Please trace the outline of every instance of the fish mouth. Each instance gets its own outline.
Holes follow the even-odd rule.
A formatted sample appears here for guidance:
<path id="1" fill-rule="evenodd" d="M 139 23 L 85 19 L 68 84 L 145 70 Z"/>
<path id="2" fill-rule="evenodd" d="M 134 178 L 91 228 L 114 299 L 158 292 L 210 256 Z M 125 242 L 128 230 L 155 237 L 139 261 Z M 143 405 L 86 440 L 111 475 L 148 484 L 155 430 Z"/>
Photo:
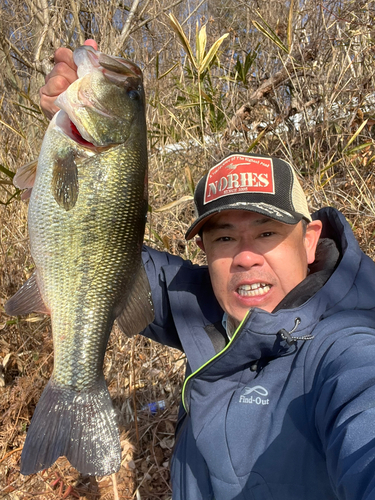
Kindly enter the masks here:
<path id="1" fill-rule="evenodd" d="M 68 114 L 64 110 L 60 110 L 60 112 L 56 116 L 56 122 L 57 126 L 61 129 L 64 134 L 72 140 L 79 145 L 91 150 L 96 151 L 100 148 L 84 138 L 75 124 L 70 118 Z"/>
<path id="2" fill-rule="evenodd" d="M 126 90 L 130 93 L 134 90 L 136 94 L 142 83 L 142 73 L 139 67 L 132 62 L 118 57 L 110 56 L 94 50 L 91 46 L 82 46 L 75 50 L 73 55 L 77 70 L 78 79 L 54 101 L 60 108 L 62 116 L 58 120 L 58 124 L 65 134 L 79 145 L 92 150 L 99 151 L 118 145 L 119 141 L 112 141 L 108 138 L 102 142 L 102 137 L 96 133 L 90 118 L 86 114 L 84 110 L 90 110 L 96 116 L 95 120 L 104 120 L 105 124 L 109 120 L 116 117 L 116 110 L 113 116 L 113 109 L 107 109 L 103 102 L 95 96 L 85 91 L 85 86 L 81 86 L 79 82 L 87 75 L 94 72 L 100 72 L 106 80 Z"/>
<path id="3" fill-rule="evenodd" d="M 102 146 L 96 145 L 93 143 L 86 140 L 81 134 L 78 128 L 65 111 L 61 110 L 56 116 L 55 114 L 56 124 L 60 129 L 64 135 L 68 137 L 80 146 L 95 153 L 101 153 L 119 145 L 120 144 L 114 143 L 109 144 Z"/>
<path id="4" fill-rule="evenodd" d="M 74 51 L 73 55 L 74 61 L 77 66 L 77 72 L 78 78 L 80 78 L 91 72 L 93 68 L 101 69 L 104 75 L 113 81 L 123 86 L 124 79 L 129 78 L 143 80 L 142 73 L 139 67 L 130 61 L 120 57 L 110 56 L 95 50 L 90 46 L 82 46 Z"/>
<path id="5" fill-rule="evenodd" d="M 96 146 L 92 143 L 83 138 L 75 124 L 70 120 L 69 120 L 71 136 L 75 141 L 81 145 L 89 148 L 90 149 L 96 149 Z"/>

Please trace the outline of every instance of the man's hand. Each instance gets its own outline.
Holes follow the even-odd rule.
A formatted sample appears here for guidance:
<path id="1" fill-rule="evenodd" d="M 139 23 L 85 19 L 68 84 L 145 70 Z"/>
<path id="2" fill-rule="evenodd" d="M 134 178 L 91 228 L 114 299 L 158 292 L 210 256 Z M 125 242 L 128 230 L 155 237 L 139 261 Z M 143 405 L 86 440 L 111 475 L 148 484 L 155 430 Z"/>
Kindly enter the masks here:
<path id="1" fill-rule="evenodd" d="M 46 117 L 51 119 L 53 116 L 59 109 L 54 103 L 55 99 L 63 92 L 67 89 L 70 84 L 77 79 L 77 68 L 73 60 L 73 54 L 71 50 L 66 48 L 60 48 L 55 51 L 54 57 L 55 65 L 50 73 L 45 77 L 45 85 L 40 90 L 40 105 Z M 94 40 L 90 39 L 83 44 L 91 46 L 97 51 L 97 44 Z"/>

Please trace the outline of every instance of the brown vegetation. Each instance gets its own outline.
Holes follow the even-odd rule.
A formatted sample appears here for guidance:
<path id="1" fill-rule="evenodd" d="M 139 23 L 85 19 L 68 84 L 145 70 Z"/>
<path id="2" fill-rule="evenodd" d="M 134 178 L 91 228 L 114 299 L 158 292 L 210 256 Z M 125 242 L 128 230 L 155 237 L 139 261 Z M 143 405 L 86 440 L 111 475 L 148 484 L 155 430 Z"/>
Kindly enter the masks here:
<path id="1" fill-rule="evenodd" d="M 0 0 L 0 125 L 2 140 L 0 160 L 0 497 L 12 499 L 35 498 L 114 498 L 112 478 L 81 478 L 63 457 L 47 471 L 26 478 L 19 475 L 20 454 L 33 411 L 53 367 L 53 352 L 49 319 L 37 314 L 12 319 L 4 314 L 3 304 L 30 275 L 34 267 L 28 249 L 27 208 L 11 181 L 16 169 L 37 156 L 47 122 L 38 106 L 38 90 L 52 65 L 52 52 L 61 45 L 75 48 L 87 38 L 96 38 L 103 53 L 121 54 L 142 65 L 149 105 L 147 113 L 149 133 L 150 179 L 150 211 L 145 242 L 202 263 L 204 259 L 193 244 L 184 242 L 184 234 L 193 217 L 192 194 L 194 184 L 207 169 L 229 151 L 266 152 L 287 159 L 296 169 L 306 190 L 312 211 L 326 205 L 333 205 L 346 215 L 363 250 L 375 257 L 374 159 L 375 87 L 374 69 L 375 41 L 373 2 L 323 1 L 288 2 L 281 0 L 263 4 L 257 1 L 199 0 L 162 2 L 158 0 L 126 1 L 27 0 L 23 2 Z M 141 338 L 126 339 L 114 328 L 106 355 L 105 374 L 120 420 L 124 462 L 116 478 L 119 498 L 170 499 L 168 466 L 173 444 L 173 432 L 183 377 L 184 355 Z M 164 399 L 166 408 L 153 415 L 146 408 L 148 403 Z M 203 56 L 214 46 L 218 51 L 205 68 Z M 207 42 L 205 51 L 202 26 L 206 26 Z M 220 47 L 214 43 L 228 32 Z M 171 24 L 170 11 L 180 23 Z"/>

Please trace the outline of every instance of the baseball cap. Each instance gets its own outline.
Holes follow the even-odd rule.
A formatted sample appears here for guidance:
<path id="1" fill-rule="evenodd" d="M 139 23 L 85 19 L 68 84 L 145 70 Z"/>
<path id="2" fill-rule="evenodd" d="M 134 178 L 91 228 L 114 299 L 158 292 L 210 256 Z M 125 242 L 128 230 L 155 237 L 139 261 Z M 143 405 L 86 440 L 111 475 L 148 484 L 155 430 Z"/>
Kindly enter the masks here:
<path id="1" fill-rule="evenodd" d="M 188 240 L 194 237 L 211 217 L 217 213 L 226 210 L 246 210 L 258 213 L 287 224 L 296 224 L 303 219 L 311 223 L 306 197 L 291 165 L 287 162 L 278 158 L 260 155 L 243 153 L 232 153 L 210 169 L 208 173 L 200 179 L 196 188 L 194 198 L 197 217 L 184 236 Z"/>

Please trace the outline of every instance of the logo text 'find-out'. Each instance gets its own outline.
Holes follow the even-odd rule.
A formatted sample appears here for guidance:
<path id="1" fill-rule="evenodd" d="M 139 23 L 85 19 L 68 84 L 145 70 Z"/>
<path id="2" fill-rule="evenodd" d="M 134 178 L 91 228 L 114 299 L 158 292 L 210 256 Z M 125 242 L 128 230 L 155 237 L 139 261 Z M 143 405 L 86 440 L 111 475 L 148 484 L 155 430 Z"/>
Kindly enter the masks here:
<path id="1" fill-rule="evenodd" d="M 269 399 L 265 397 L 268 396 L 268 391 L 263 387 L 258 385 L 254 387 L 245 387 L 243 394 L 240 395 L 239 402 L 247 404 L 266 405 L 270 404 L 269 403 Z"/>

